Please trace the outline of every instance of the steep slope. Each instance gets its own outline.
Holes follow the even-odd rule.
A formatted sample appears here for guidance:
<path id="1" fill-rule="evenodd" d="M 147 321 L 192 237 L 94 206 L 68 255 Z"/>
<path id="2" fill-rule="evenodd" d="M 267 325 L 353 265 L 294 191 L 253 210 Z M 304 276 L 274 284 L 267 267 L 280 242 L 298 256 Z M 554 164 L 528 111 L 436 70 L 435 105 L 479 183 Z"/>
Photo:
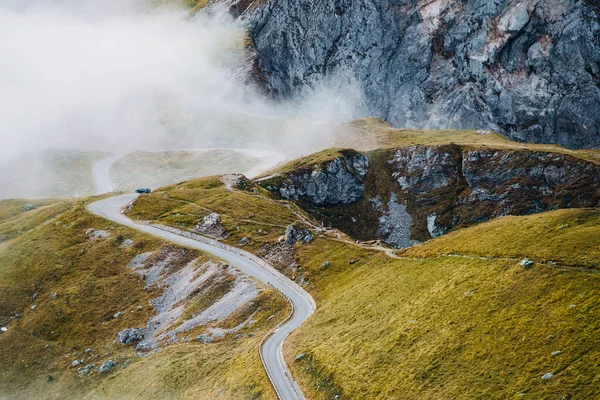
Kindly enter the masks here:
<path id="1" fill-rule="evenodd" d="M 552 219 L 552 224 L 564 224 L 580 217 L 581 211 L 554 211 L 528 217 L 507 217 L 427 242 L 427 257 L 420 258 L 419 245 L 403 255 L 408 259 L 394 259 L 378 254 L 365 255 L 348 246 L 327 248 L 324 252 L 306 252 L 301 264 L 317 266 L 326 258 L 335 272 L 329 276 L 323 289 L 327 294 L 313 318 L 290 338 L 288 359 L 304 354 L 294 365 L 294 372 L 314 399 L 348 398 L 427 399 L 452 398 L 507 398 L 520 397 L 540 399 L 594 398 L 600 389 L 596 371 L 600 355 L 597 347 L 600 286 L 597 271 L 584 271 L 574 268 L 587 256 L 596 269 L 600 264 L 600 258 L 587 252 L 589 246 L 570 247 L 560 266 L 537 264 L 527 268 L 520 266 L 520 260 L 495 257 L 497 252 L 479 248 L 480 243 L 519 248 L 515 253 L 537 259 L 534 247 L 559 244 L 561 231 L 547 231 L 545 240 L 538 240 L 538 230 L 545 230 L 544 219 Z M 589 211 L 587 229 L 577 231 L 577 243 L 592 243 L 595 248 L 600 238 L 599 212 Z M 523 232 L 522 226 L 538 227 Z M 520 228 L 513 237 L 515 225 Z M 462 256 L 448 256 L 459 252 Z"/>
<path id="2" fill-rule="evenodd" d="M 268 191 L 238 176 L 201 179 L 161 188 L 151 195 L 140 197 L 128 212 L 130 216 L 152 220 L 199 233 L 206 229 L 207 215 L 222 213 L 217 221 L 225 234 L 219 239 L 270 259 L 285 273 L 309 290 L 318 303 L 317 311 L 305 325 L 291 335 L 285 350 L 287 361 L 308 397 L 317 399 L 370 398 L 508 398 L 523 396 L 539 399 L 591 398 L 600 390 L 596 372 L 600 355 L 597 344 L 600 291 L 597 270 L 599 266 L 600 215 L 597 210 L 560 210 L 526 216 L 505 217 L 454 232 L 397 254 L 350 240 L 338 231 L 323 228 L 293 203 L 273 198 Z M 313 161 L 339 156 L 334 150 L 308 157 Z M 519 264 L 527 256 L 534 264 Z"/>
<path id="3" fill-rule="evenodd" d="M 600 147 L 600 67 L 600 28 L 598 3 L 590 0 L 515 1 L 401 0 L 382 0 L 363 2 L 329 0 L 316 3 L 303 1 L 272 0 L 250 3 L 239 0 L 233 8 L 235 13 L 245 12 L 244 18 L 248 21 L 261 75 L 276 96 L 285 97 L 297 95 L 306 85 L 341 75 L 344 82 L 354 79 L 364 91 L 369 115 L 382 118 L 398 127 L 415 128 L 451 128 L 495 130 L 520 141 L 560 144 L 572 148 Z"/>
<path id="4" fill-rule="evenodd" d="M 404 247 L 442 235 L 449 231 L 508 214 L 523 215 L 559 208 L 596 207 L 600 204 L 600 166 L 595 163 L 560 153 L 494 147 L 450 144 L 446 145 L 422 145 L 374 150 L 362 154 L 352 150 L 328 150 L 281 167 L 278 172 L 258 180 L 259 185 L 281 198 L 294 201 L 316 218 L 360 240 L 382 240 L 395 247 Z"/>
<path id="5" fill-rule="evenodd" d="M 274 394 L 261 364 L 257 349 L 260 338 L 288 314 L 287 304 L 281 296 L 219 260 L 196 251 L 171 245 L 93 216 L 84 209 L 87 200 L 64 203 L 63 209 L 42 222 L 36 214 L 48 215 L 44 207 L 22 213 L 21 218 L 31 229 L 0 245 L 0 326 L 1 368 L 0 377 L 0 398 L 68 398 L 207 398 L 273 398 Z M 14 205 L 9 201 L 6 214 L 14 214 Z"/>

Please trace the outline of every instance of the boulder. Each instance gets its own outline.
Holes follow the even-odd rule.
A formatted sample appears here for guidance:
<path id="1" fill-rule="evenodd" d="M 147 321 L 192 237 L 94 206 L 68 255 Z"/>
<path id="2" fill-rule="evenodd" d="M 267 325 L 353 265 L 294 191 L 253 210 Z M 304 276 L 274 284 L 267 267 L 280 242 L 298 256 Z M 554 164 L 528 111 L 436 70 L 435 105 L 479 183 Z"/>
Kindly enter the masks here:
<path id="1" fill-rule="evenodd" d="M 226 236 L 226 232 L 222 225 L 221 220 L 221 216 L 217 213 L 213 212 L 204 217 L 202 221 L 197 223 L 195 227 L 195 231 L 217 238 L 221 238 Z"/>
<path id="2" fill-rule="evenodd" d="M 116 340 L 117 341 L 122 344 L 128 345 L 135 342 L 144 339 L 144 330 L 137 328 L 129 328 L 123 330 L 118 333 Z"/>
<path id="3" fill-rule="evenodd" d="M 106 373 L 110 371 L 116 364 L 113 360 L 107 360 L 101 365 L 99 369 L 100 373 Z"/>
<path id="4" fill-rule="evenodd" d="M 533 267 L 534 262 L 526 258 L 525 258 L 520 262 L 520 266 L 527 269 L 531 268 L 532 265 Z"/>
<path id="5" fill-rule="evenodd" d="M 314 237 L 308 229 L 300 227 L 298 228 L 293 225 L 288 225 L 285 232 L 285 242 L 290 245 L 294 245 L 296 242 L 301 241 L 305 243 L 309 243 L 313 241 Z"/>

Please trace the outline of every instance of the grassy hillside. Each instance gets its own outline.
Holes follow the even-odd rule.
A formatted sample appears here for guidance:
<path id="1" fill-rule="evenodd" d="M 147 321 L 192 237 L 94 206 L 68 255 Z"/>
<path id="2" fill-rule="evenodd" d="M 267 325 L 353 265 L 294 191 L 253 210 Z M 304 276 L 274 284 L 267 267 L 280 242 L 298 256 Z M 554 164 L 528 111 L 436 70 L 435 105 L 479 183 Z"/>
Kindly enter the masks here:
<path id="1" fill-rule="evenodd" d="M 476 398 L 532 398 L 536 399 L 593 398 L 600 390 L 597 371 L 600 366 L 600 324 L 600 276 L 590 269 L 599 264 L 600 210 L 560 210 L 529 216 L 503 218 L 462 230 L 409 249 L 393 257 L 338 238 L 330 232 L 308 244 L 293 245 L 293 259 L 298 265 L 295 271 L 281 269 L 296 280 L 301 272 L 305 280 L 301 281 L 317 300 L 319 306 L 314 316 L 291 336 L 285 347 L 286 358 L 308 397 L 318 399 L 347 398 L 425 399 Z M 226 241 L 236 244 L 239 236 L 235 227 L 240 226 L 255 245 L 244 247 L 260 255 L 265 245 L 274 246 L 286 223 L 305 217 L 288 203 L 274 200 L 254 186 L 246 190 L 228 190 L 219 180 L 212 178 L 171 186 L 139 199 L 129 214 L 191 229 L 200 216 L 211 211 L 224 212 L 223 225 L 233 233 Z M 274 232 L 262 236 L 256 228 L 265 223 L 282 225 Z M 519 263 L 524 256 L 537 261 L 530 269 L 522 268 Z M 554 374 L 551 379 L 541 380 L 546 373 Z M 194 203 L 177 204 L 175 199 Z M 194 213 L 193 208 L 199 206 L 203 211 Z M 541 264 L 552 260 L 560 264 Z M 248 219 L 253 221 L 252 225 L 244 225 Z"/>
<path id="2" fill-rule="evenodd" d="M 92 152 L 72 150 L 47 150 L 45 151 L 21 155 L 17 158 L 0 161 L 0 198 L 12 198 L 16 197 L 31 198 L 76 197 L 91 195 L 93 191 L 92 166 L 106 154 L 100 152 Z"/>
<path id="3" fill-rule="evenodd" d="M 165 252 L 187 255 L 179 261 L 169 261 L 171 271 L 182 267 L 186 260 L 204 257 L 198 252 L 177 248 L 162 241 L 98 218 L 87 212 L 82 201 L 45 206 L 65 208 L 44 223 L 35 223 L 38 213 L 44 213 L 44 207 L 21 214 L 21 223 L 31 226 L 30 230 L 0 246 L 0 326 L 8 328 L 0 334 L 0 398 L 23 399 L 85 398 L 275 398 L 260 361 L 257 348 L 260 338 L 288 313 L 287 303 L 270 289 L 264 287 L 255 301 L 239 309 L 216 326 L 227 329 L 237 326 L 252 315 L 255 322 L 237 331 L 242 337 L 232 333 L 207 344 L 192 340 L 160 348 L 158 352 L 142 358 L 135 353 L 132 347 L 113 342 L 118 331 L 126 328 L 143 326 L 156 313 L 148 302 L 161 294 L 161 287 L 146 285 L 139 275 L 126 266 L 137 255 L 151 251 L 159 258 Z M 92 362 L 97 367 L 109 359 L 116 362 L 114 369 L 106 374 L 95 372 L 82 378 L 77 377 L 77 368 Z M 216 300 L 218 294 L 209 287 L 188 298 L 191 305 L 198 296 L 203 296 L 204 308 Z M 0 203 L 1 215 L 14 215 L 13 203 L 6 203 L 6 210 Z M 105 230 L 109 236 L 93 236 L 88 229 Z M 79 367 L 70 365 L 75 359 L 85 359 Z M 122 313 L 117 319 L 113 316 L 118 312 Z"/>
<path id="4" fill-rule="evenodd" d="M 363 151 L 367 151 L 381 148 L 420 145 L 441 145 L 448 144 L 469 145 L 475 147 L 487 147 L 505 149 L 519 149 L 566 154 L 600 164 L 600 150 L 570 150 L 557 145 L 549 145 L 513 142 L 499 134 L 487 131 L 463 130 L 425 130 L 403 129 L 394 128 L 386 122 L 379 119 L 372 118 L 359 120 L 338 129 L 337 135 L 333 142 L 335 146 L 352 148 Z"/>
<path id="5" fill-rule="evenodd" d="M 241 171 L 247 171 L 258 164 L 260 160 L 245 156 L 232 150 L 188 151 L 173 150 L 161 152 L 137 152 L 129 154 L 120 159 L 113 164 L 110 171 L 111 180 L 115 188 L 124 191 L 132 191 L 139 187 L 149 186 L 153 188 L 176 182 L 198 177 L 230 173 Z"/>
<path id="6" fill-rule="evenodd" d="M 536 263 L 530 270 L 521 267 L 518 260 L 447 257 L 438 257 L 441 253 L 465 252 L 486 255 L 477 244 L 491 240 L 508 248 L 515 240 L 510 226 L 500 234 L 483 224 L 470 248 L 454 234 L 425 244 L 434 256 L 418 259 L 395 259 L 379 254 L 361 259 L 350 267 L 351 250 L 332 249 L 325 253 L 312 251 L 305 254 L 304 263 L 316 267 L 326 258 L 339 272 L 327 276 L 322 291 L 327 293 L 313 318 L 292 335 L 286 351 L 288 360 L 293 360 L 297 354 L 306 353 L 308 357 L 292 362 L 294 373 L 301 378 L 311 398 L 324 399 L 339 394 L 343 398 L 513 398 L 522 393 L 534 399 L 593 398 L 600 390 L 597 370 L 600 366 L 600 349 L 597 344 L 600 328 L 597 322 L 600 315 L 600 275 L 567 266 L 559 268 Z M 572 250 L 573 262 L 589 255 L 584 246 Z M 536 234 L 532 231 L 529 237 L 519 237 L 527 243 L 536 243 Z M 546 381 L 540 378 L 548 372 L 556 376 Z M 536 217 L 512 217 L 526 221 Z M 593 232 L 598 237 L 600 228 Z"/>

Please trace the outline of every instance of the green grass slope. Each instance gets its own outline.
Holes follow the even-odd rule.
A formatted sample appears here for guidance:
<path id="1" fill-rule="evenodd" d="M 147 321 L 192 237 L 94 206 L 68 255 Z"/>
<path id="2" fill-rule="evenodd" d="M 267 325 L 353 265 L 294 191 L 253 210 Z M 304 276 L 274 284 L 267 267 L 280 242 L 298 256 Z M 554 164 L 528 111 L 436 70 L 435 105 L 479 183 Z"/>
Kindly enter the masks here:
<path id="1" fill-rule="evenodd" d="M 175 247 L 160 240 L 94 216 L 85 210 L 83 200 L 44 206 L 53 207 L 62 204 L 63 209 L 56 214 L 45 215 L 41 224 L 36 213 L 44 213 L 44 207 L 20 214 L 21 224 L 31 227 L 28 231 L 0 245 L 0 326 L 8 328 L 6 332 L 0 332 L 0 398 L 21 399 L 90 398 L 132 399 L 153 398 L 201 399 L 234 398 L 246 399 L 275 397 L 259 359 L 258 343 L 264 334 L 288 314 L 287 302 L 271 290 L 263 290 L 252 306 L 243 307 L 218 325 L 228 328 L 236 326 L 252 314 L 256 323 L 240 331 L 244 338 L 235 338 L 233 333 L 206 345 L 194 340 L 168 346 L 142 359 L 129 347 L 113 342 L 117 332 L 125 328 L 143 326 L 155 312 L 148 302 L 162 293 L 160 287 L 146 287 L 146 283 L 126 265 L 138 254 Z M 80 379 L 71 363 L 82 357 L 98 366 L 109 358 L 117 362 L 117 367 L 108 374 L 95 373 Z M 90 228 L 108 230 L 111 236 L 101 239 L 90 238 L 85 232 Z M 6 203 L 6 209 L 0 203 L 0 215 L 15 216 L 13 203 Z M 189 257 L 200 257 L 201 253 L 193 251 Z M 131 246 L 123 246 L 126 239 L 133 241 Z M 112 318 L 117 311 L 123 312 L 119 318 Z M 84 351 L 89 348 L 93 349 L 92 354 Z"/>
<path id="2" fill-rule="evenodd" d="M 304 284 L 317 300 L 318 310 L 302 327 L 293 333 L 284 348 L 286 359 L 308 398 L 320 399 L 381 398 L 389 399 L 526 398 L 538 399 L 593 398 L 600 392 L 599 370 L 600 366 L 600 276 L 594 271 L 600 260 L 600 210 L 558 210 L 551 212 L 519 217 L 506 217 L 461 230 L 398 253 L 369 250 L 329 231 L 309 244 L 294 244 L 294 260 L 306 278 Z M 275 246 L 285 224 L 304 218 L 317 225 L 287 202 L 274 200 L 256 187 L 229 190 L 215 177 L 167 187 L 140 199 L 128 213 L 132 216 L 190 229 L 204 215 L 212 211 L 223 212 L 223 226 L 233 234 L 226 241 L 235 244 L 243 234 L 254 244 L 243 247 L 258 254 L 265 243 Z M 519 266 L 525 256 L 537 262 L 529 269 Z M 263 235 L 262 224 L 282 225 Z M 541 380 L 546 373 L 554 374 L 551 379 Z"/>

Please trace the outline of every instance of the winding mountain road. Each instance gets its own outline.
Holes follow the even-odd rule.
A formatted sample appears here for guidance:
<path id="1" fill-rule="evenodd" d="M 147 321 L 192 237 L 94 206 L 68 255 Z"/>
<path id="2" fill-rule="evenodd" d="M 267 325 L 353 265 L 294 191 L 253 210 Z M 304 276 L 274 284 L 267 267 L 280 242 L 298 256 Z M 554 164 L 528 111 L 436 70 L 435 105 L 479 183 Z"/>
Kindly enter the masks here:
<path id="1" fill-rule="evenodd" d="M 285 400 L 305 399 L 302 392 L 289 371 L 283 357 L 282 348 L 284 340 L 291 332 L 302 324 L 314 311 L 316 307 L 314 300 L 304 289 L 267 264 L 259 261 L 256 257 L 244 251 L 207 238 L 200 241 L 163 230 L 153 226 L 136 223 L 122 214 L 121 210 L 138 196 L 128 194 L 109 198 L 92 203 L 88 207 L 89 211 L 99 216 L 120 224 L 161 238 L 176 244 L 197 249 L 214 255 L 222 259 L 263 283 L 269 284 L 284 294 L 293 306 L 293 312 L 290 318 L 277 328 L 263 340 L 260 350 L 261 358 L 268 376 L 279 398 Z"/>

